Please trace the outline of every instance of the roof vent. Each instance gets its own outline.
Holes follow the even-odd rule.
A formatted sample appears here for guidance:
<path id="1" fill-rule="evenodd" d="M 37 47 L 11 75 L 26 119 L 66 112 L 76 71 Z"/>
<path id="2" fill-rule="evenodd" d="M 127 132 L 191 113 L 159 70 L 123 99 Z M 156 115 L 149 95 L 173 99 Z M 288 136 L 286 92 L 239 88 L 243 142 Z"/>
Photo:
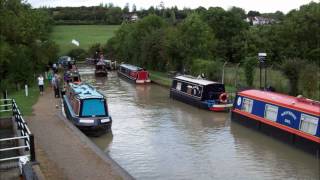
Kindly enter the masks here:
<path id="1" fill-rule="evenodd" d="M 88 91 L 83 94 L 92 94 Z"/>

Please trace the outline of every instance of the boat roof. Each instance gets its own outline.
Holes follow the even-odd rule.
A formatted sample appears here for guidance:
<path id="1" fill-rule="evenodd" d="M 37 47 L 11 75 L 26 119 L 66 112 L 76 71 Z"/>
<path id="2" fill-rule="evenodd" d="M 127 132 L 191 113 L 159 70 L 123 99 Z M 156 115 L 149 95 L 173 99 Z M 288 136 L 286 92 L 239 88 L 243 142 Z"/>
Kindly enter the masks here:
<path id="1" fill-rule="evenodd" d="M 70 87 L 74 90 L 75 94 L 80 98 L 78 99 L 82 99 L 97 98 L 104 98 L 104 96 L 93 87 L 89 85 L 84 83 L 76 84 L 72 83 L 69 83 Z"/>
<path id="2" fill-rule="evenodd" d="M 212 81 L 204 79 L 197 78 L 192 76 L 186 75 L 182 75 L 180 76 L 176 76 L 174 79 L 185 81 L 201 85 L 219 84 L 223 84 L 221 83 Z"/>
<path id="3" fill-rule="evenodd" d="M 106 65 L 104 61 L 98 61 L 96 65 Z"/>
<path id="4" fill-rule="evenodd" d="M 297 110 L 313 114 L 319 116 L 320 114 L 320 102 L 305 98 L 301 97 L 296 97 L 274 92 L 258 90 L 254 89 L 249 89 L 251 90 L 246 90 L 239 92 L 239 95 L 246 96 L 255 99 L 275 104 Z"/>
<path id="5" fill-rule="evenodd" d="M 128 69 L 136 71 L 141 70 L 142 70 L 142 68 L 129 64 L 121 64 L 120 66 Z"/>

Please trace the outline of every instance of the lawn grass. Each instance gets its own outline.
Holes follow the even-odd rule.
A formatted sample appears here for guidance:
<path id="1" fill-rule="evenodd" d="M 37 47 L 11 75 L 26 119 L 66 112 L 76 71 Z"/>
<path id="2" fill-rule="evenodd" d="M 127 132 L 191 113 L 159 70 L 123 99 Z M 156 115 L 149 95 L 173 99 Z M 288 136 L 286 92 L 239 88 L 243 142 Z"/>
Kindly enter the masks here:
<path id="1" fill-rule="evenodd" d="M 157 84 L 167 87 L 171 87 L 172 81 L 172 79 L 168 77 L 167 73 L 154 71 L 149 71 L 150 73 L 150 77 L 151 81 Z"/>
<path id="2" fill-rule="evenodd" d="M 53 31 L 51 34 L 50 38 L 59 45 L 59 49 L 60 49 L 59 55 L 67 55 L 65 54 L 71 50 L 71 49 L 78 48 L 78 47 L 71 43 L 72 39 L 74 39 L 80 42 L 80 44 L 79 48 L 82 48 L 86 50 L 92 45 L 96 43 L 106 44 L 107 40 L 109 39 L 113 36 L 115 31 L 119 28 L 119 25 L 56 25 L 58 26 L 54 26 Z"/>

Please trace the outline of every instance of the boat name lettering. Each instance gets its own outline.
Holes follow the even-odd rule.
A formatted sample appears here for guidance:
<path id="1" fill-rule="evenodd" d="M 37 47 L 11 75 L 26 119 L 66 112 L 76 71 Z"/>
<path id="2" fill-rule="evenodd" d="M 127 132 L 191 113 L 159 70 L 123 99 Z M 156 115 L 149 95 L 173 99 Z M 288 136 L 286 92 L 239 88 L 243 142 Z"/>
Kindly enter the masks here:
<path id="1" fill-rule="evenodd" d="M 283 111 L 285 112 L 281 113 L 281 116 L 285 116 L 288 115 L 291 116 L 295 121 L 297 119 L 296 115 L 290 111 Z"/>
<path id="2" fill-rule="evenodd" d="M 289 119 L 285 119 L 284 122 L 288 124 L 291 124 L 291 121 Z"/>

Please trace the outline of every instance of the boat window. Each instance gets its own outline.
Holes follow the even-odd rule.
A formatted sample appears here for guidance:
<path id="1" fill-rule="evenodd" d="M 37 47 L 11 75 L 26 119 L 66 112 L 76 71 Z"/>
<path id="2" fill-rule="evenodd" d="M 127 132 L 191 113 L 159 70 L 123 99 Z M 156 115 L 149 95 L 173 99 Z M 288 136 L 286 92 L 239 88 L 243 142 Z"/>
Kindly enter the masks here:
<path id="1" fill-rule="evenodd" d="M 251 113 L 252 112 L 253 100 L 252 99 L 244 98 L 243 97 L 243 101 L 241 110 L 245 111 L 246 112 Z"/>
<path id="2" fill-rule="evenodd" d="M 276 106 L 268 104 L 266 104 L 265 107 L 264 117 L 269 120 L 274 121 L 278 120 L 277 119 L 278 111 L 279 108 Z"/>
<path id="3" fill-rule="evenodd" d="M 305 114 L 301 114 L 300 130 L 310 134 L 315 135 L 316 133 L 319 120 L 319 118 Z"/>
<path id="4" fill-rule="evenodd" d="M 205 86 L 204 95 L 204 99 L 208 100 L 212 100 L 219 99 L 219 95 L 220 97 L 221 93 L 224 93 L 225 92 L 225 88 L 223 84 L 213 84 Z"/>
<path id="5" fill-rule="evenodd" d="M 103 116 L 107 116 L 105 106 L 105 100 L 103 99 L 85 99 L 87 100 L 83 100 L 82 110 L 82 114 L 81 115 L 85 117 Z"/>
<path id="6" fill-rule="evenodd" d="M 180 91 L 181 91 L 182 82 L 181 84 L 181 82 L 177 82 L 177 84 L 176 89 Z"/>

